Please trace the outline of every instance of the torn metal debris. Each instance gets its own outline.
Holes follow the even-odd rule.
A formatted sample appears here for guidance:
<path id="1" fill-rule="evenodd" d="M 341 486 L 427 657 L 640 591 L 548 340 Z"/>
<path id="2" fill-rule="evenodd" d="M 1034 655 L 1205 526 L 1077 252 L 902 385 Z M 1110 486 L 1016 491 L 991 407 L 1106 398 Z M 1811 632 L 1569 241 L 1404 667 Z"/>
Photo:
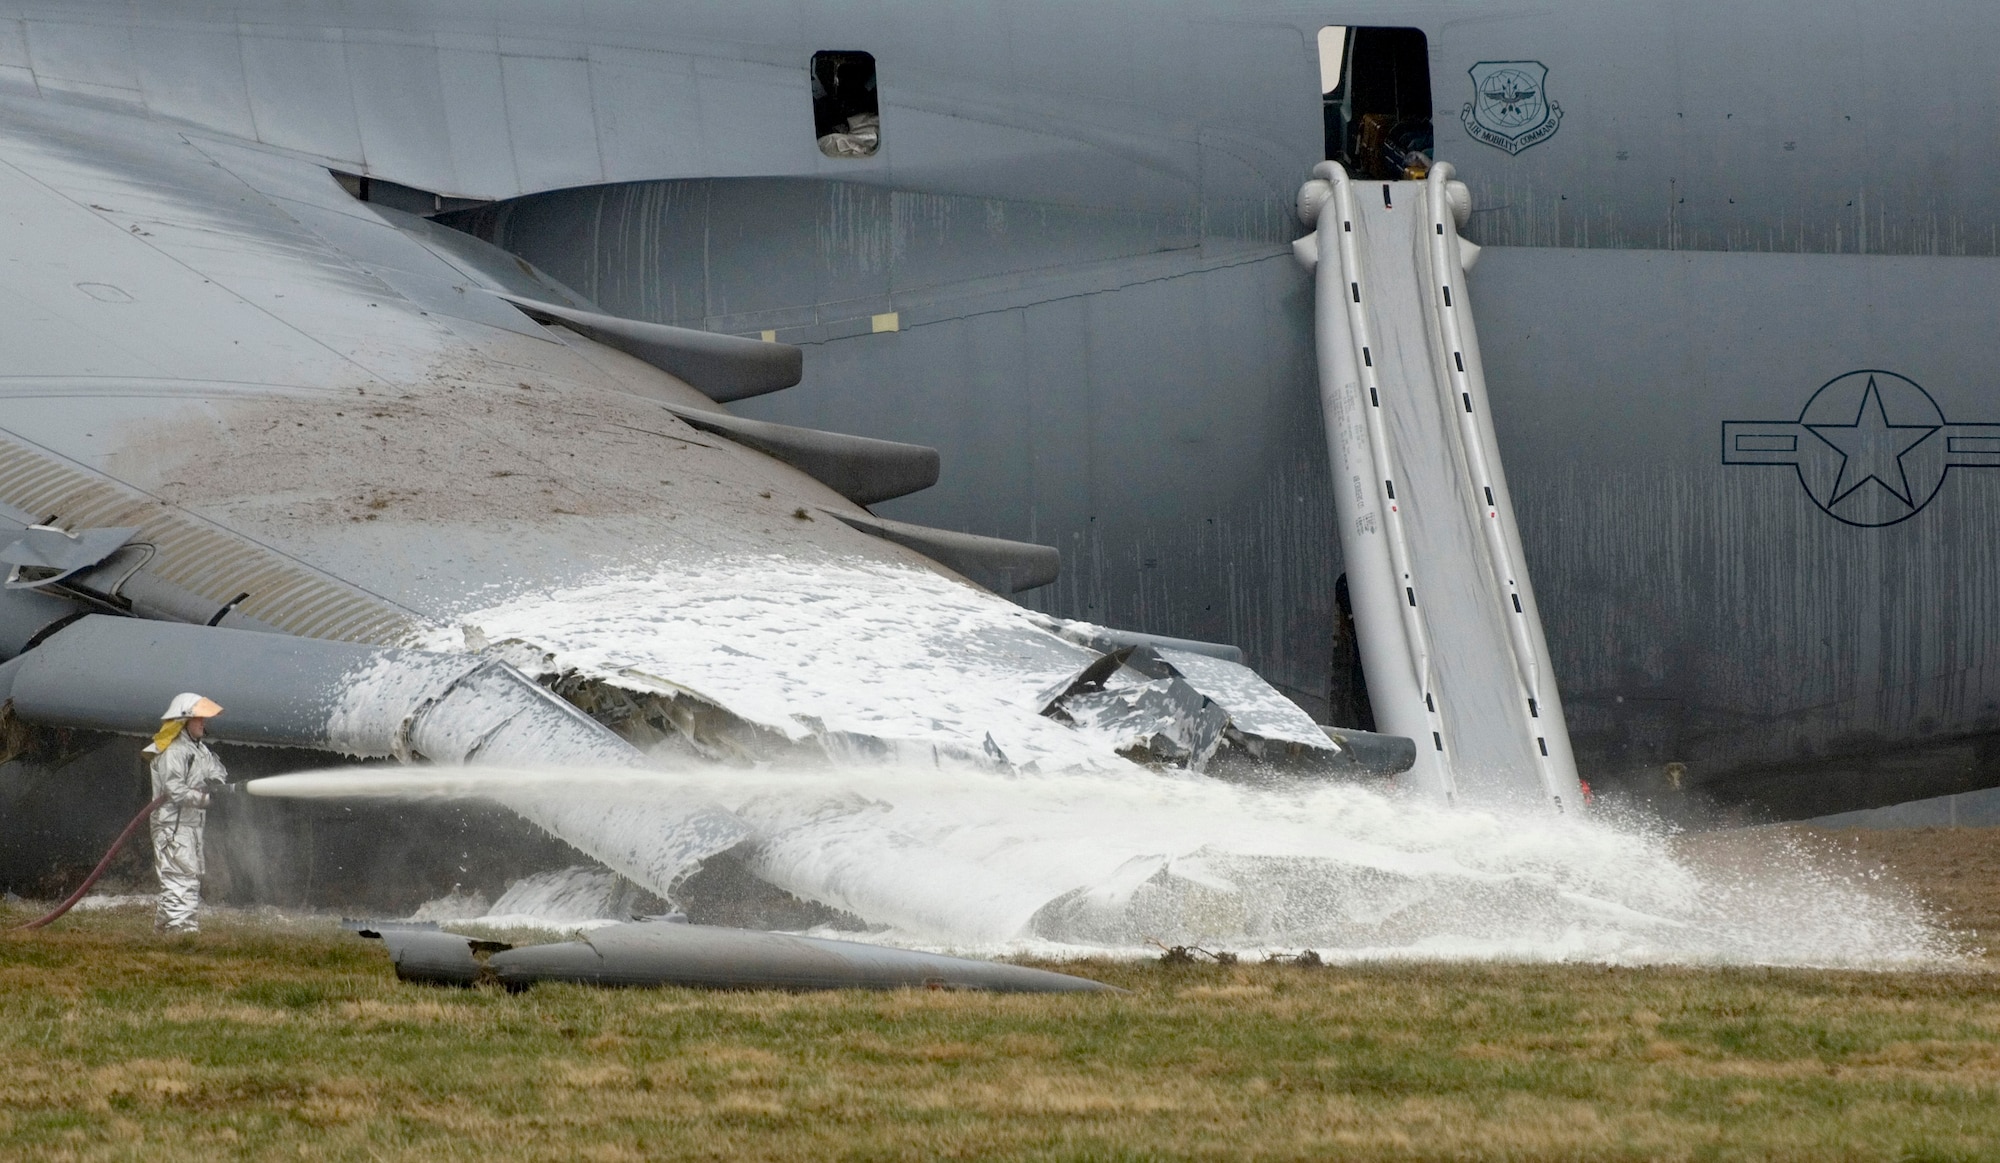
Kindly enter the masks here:
<path id="1" fill-rule="evenodd" d="M 1212 760 L 1244 760 L 1296 774 L 1394 774 L 1414 763 L 1415 746 L 1408 738 L 1321 727 L 1247 667 L 1212 653 L 1141 642 L 1123 645 L 1100 656 L 1042 695 L 1042 714 L 1080 729 L 1111 735 L 1118 753 L 1139 762 L 1208 771 Z"/>
<path id="2" fill-rule="evenodd" d="M 1084 978 L 998 962 L 980 961 L 844 941 L 659 920 L 600 927 L 575 941 L 517 947 L 451 933 L 411 928 L 362 929 L 361 936 L 380 938 L 389 949 L 400 980 L 463 986 L 491 983 L 519 991 L 543 980 L 613 987 L 675 987 L 798 991 L 919 988 L 1008 992 L 1109 992 L 1115 988 Z"/>

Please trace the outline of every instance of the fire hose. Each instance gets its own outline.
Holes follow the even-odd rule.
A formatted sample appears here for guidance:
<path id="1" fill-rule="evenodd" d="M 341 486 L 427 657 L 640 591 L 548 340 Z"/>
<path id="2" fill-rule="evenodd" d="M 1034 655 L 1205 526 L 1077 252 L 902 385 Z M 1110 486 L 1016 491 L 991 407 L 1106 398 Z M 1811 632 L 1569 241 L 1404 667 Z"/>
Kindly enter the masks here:
<path id="1" fill-rule="evenodd" d="M 39 929 L 57 920 L 73 908 L 102 876 L 133 835 L 169 797 L 162 792 L 137 813 L 113 842 L 99 863 L 76 890 L 53 910 L 40 918 L 12 928 L 8 931 L 21 931 Z"/>

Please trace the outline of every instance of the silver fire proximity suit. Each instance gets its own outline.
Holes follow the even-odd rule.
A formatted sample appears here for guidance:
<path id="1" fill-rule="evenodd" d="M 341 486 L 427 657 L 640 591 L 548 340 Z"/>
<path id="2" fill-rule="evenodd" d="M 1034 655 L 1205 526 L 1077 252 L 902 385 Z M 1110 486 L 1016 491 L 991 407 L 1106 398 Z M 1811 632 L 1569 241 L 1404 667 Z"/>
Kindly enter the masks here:
<path id="1" fill-rule="evenodd" d="M 167 932 L 197 932 L 201 877 L 204 872 L 204 831 L 210 788 L 227 783 L 225 767 L 207 746 L 183 733 L 174 738 L 152 761 L 151 772 L 154 794 L 170 797 L 152 816 L 150 827 L 155 849 L 157 872 L 161 887 L 154 927 Z"/>

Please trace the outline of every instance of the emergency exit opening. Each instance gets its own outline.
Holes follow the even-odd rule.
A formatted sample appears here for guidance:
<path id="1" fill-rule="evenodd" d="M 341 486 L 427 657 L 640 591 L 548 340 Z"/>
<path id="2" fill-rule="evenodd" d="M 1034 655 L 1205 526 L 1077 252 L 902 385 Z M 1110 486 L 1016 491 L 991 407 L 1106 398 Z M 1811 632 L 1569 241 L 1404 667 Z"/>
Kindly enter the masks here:
<path id="1" fill-rule="evenodd" d="M 1432 106 L 1427 39 L 1421 30 L 1413 28 L 1332 26 L 1319 31 L 1319 48 L 1326 156 L 1358 178 L 1378 180 L 1419 179 L 1427 175 L 1433 154 Z"/>
<path id="2" fill-rule="evenodd" d="M 870 53 L 857 51 L 819 51 L 811 57 L 810 72 L 816 135 L 821 152 L 829 157 L 856 158 L 872 156 L 880 145 L 880 122 L 875 60 Z"/>

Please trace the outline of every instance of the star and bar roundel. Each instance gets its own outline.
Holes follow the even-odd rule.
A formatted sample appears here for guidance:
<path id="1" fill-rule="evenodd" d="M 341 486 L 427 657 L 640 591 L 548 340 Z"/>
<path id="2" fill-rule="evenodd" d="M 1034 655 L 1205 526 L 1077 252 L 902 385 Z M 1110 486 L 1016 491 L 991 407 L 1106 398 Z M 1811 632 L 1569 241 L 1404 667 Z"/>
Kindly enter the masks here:
<path id="1" fill-rule="evenodd" d="M 1908 378 L 1883 370 L 1857 370 L 1834 378 L 1813 393 L 1796 421 L 1726 421 L 1723 425 L 1723 464 L 1792 465 L 1805 491 L 1820 509 L 1845 524 L 1866 527 L 1893 525 L 1916 515 L 1937 495 L 1950 468 L 2000 467 L 2000 424 L 1949 423 L 1929 393 Z"/>

